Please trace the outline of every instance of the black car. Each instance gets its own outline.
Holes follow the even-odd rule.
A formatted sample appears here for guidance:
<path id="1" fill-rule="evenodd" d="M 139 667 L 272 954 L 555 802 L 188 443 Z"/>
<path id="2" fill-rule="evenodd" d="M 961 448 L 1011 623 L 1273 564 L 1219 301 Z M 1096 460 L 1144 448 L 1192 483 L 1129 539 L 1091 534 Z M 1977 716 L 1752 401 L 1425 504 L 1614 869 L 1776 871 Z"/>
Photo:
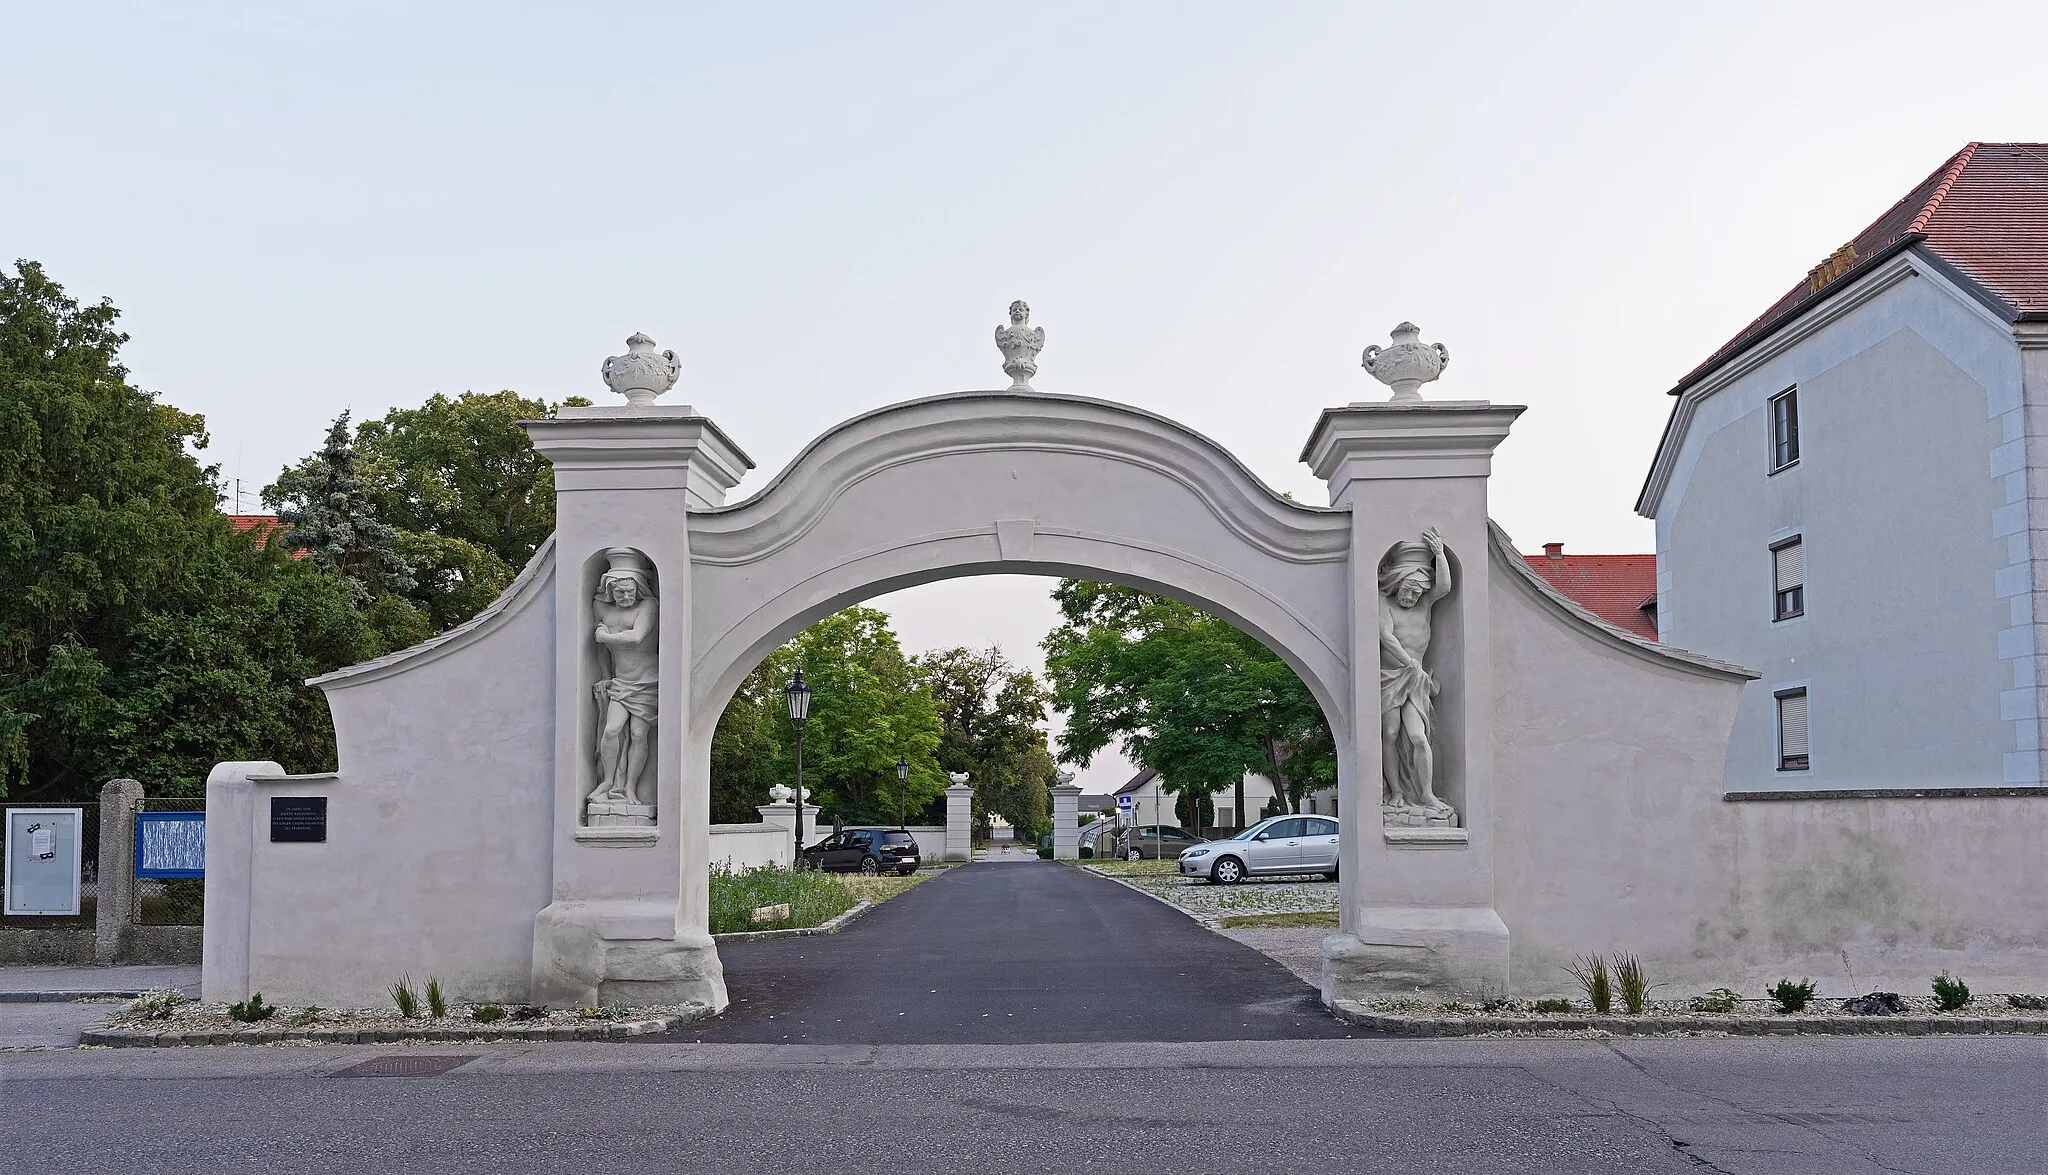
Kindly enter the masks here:
<path id="1" fill-rule="evenodd" d="M 902 829 L 848 828 L 800 851 L 800 859 L 802 867 L 825 871 L 859 872 L 870 875 L 892 870 L 905 876 L 914 873 L 920 865 L 919 847 L 912 834 Z"/>

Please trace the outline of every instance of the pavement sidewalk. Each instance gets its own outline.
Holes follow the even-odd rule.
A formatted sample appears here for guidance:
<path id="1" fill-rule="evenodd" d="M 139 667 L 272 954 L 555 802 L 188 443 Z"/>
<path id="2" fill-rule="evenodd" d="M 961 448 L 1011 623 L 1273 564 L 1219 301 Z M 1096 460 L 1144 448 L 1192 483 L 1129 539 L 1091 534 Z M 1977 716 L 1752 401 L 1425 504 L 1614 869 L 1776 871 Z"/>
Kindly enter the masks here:
<path id="1" fill-rule="evenodd" d="M 132 996 L 147 989 L 176 988 L 196 997 L 201 974 L 199 965 L 159 965 L 155 966 L 0 966 L 0 1002 L 49 1002 L 101 996 Z"/>
<path id="2" fill-rule="evenodd" d="M 82 1032 L 101 1024 L 115 999 L 155 988 L 176 988 L 196 998 L 200 977 L 198 965 L 106 967 L 80 966 L 0 966 L 0 1050 L 66 1048 L 75 1047 Z"/>

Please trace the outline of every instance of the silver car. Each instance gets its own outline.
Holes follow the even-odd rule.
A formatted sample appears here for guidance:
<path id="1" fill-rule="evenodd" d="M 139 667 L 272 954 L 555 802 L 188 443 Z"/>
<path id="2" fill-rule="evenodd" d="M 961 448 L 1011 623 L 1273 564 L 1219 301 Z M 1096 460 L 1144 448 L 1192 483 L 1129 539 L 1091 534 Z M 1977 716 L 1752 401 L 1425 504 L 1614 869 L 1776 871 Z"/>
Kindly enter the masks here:
<path id="1" fill-rule="evenodd" d="M 1269 818 L 1226 839 L 1204 843 L 1184 850 L 1178 858 L 1179 874 L 1206 878 L 1213 884 L 1234 884 L 1250 876 L 1319 873 L 1331 881 L 1338 877 L 1338 823 L 1333 817 L 1285 815 Z"/>

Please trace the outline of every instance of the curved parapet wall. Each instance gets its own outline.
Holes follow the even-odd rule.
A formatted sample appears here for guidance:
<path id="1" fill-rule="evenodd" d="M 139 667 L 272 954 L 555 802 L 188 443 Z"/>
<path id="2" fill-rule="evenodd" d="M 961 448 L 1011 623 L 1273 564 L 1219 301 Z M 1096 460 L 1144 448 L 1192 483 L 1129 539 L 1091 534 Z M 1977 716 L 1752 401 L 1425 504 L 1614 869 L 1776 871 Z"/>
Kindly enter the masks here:
<path id="1" fill-rule="evenodd" d="M 323 777 L 254 776 L 250 821 L 244 906 L 248 911 L 247 984 L 277 999 L 336 1007 L 384 1005 L 389 985 L 401 974 L 439 977 L 453 1000 L 506 1002 L 526 999 L 534 916 L 549 902 L 554 785 L 554 543 L 542 546 L 505 593 L 471 621 L 419 645 L 312 680 L 326 692 L 335 727 L 340 771 Z M 325 798 L 325 842 L 272 843 L 265 824 L 270 797 Z"/>

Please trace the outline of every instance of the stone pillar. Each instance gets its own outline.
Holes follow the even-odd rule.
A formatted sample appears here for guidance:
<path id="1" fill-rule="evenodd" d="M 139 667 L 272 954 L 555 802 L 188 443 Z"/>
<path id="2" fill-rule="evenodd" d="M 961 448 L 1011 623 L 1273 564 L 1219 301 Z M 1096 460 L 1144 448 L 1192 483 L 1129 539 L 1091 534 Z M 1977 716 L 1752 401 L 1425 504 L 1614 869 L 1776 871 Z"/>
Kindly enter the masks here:
<path id="1" fill-rule="evenodd" d="M 717 427 L 686 405 L 654 405 L 651 392 L 627 405 L 563 408 L 552 419 L 523 422 L 536 448 L 554 464 L 556 488 L 555 576 L 556 640 L 555 785 L 550 904 L 536 916 L 530 1000 L 555 1006 L 698 1003 L 722 1010 L 727 999 L 721 968 L 709 931 L 709 732 L 719 715 L 691 713 L 692 592 L 688 511 L 718 505 L 752 462 Z M 646 568 L 642 594 L 656 602 L 653 744 L 634 799 L 597 802 L 598 702 L 592 690 L 607 670 L 621 677 L 618 656 L 594 638 L 601 616 L 598 589 L 622 569 Z M 607 361 L 607 380 L 647 366 L 635 355 L 653 345 L 636 335 L 632 354 Z"/>
<path id="2" fill-rule="evenodd" d="M 963 773 L 954 773 L 951 777 L 957 782 L 945 789 L 946 803 L 946 826 L 945 859 L 950 862 L 972 861 L 972 800 L 975 790 L 965 782 L 967 776 Z"/>
<path id="3" fill-rule="evenodd" d="M 785 802 L 756 806 L 763 822 L 774 825 L 784 830 L 778 861 L 785 867 L 792 866 L 794 861 L 794 846 L 788 833 L 795 818 L 794 804 Z"/>
<path id="4" fill-rule="evenodd" d="M 208 777 L 203 910 L 201 999 L 212 1004 L 235 1002 L 248 998 L 250 985 L 253 846 L 258 817 L 252 776 L 281 776 L 283 767 L 268 761 L 242 761 L 217 764 Z"/>
<path id="5" fill-rule="evenodd" d="M 132 779 L 116 779 L 106 784 L 101 791 L 99 841 L 96 878 L 95 963 L 101 966 L 115 965 L 127 957 L 135 935 L 136 892 L 135 859 L 136 816 L 145 795 L 141 783 Z"/>
<path id="6" fill-rule="evenodd" d="M 1067 783 L 1051 787 L 1053 854 L 1056 860 L 1078 860 L 1078 798 L 1082 790 L 1078 785 Z"/>
<path id="7" fill-rule="evenodd" d="M 1301 456 L 1329 486 L 1331 504 L 1353 510 L 1351 572 L 1352 747 L 1341 748 L 1337 809 L 1342 835 L 1340 931 L 1324 941 L 1324 1001 L 1422 991 L 1448 998 L 1503 996 L 1508 982 L 1508 930 L 1493 906 L 1493 701 L 1488 494 L 1491 455 L 1523 408 L 1476 401 L 1410 400 L 1326 409 Z M 1453 569 L 1453 592 L 1435 604 L 1425 668 L 1441 687 L 1434 699 L 1436 790 L 1456 811 L 1455 827 L 1388 827 L 1382 809 L 1379 628 L 1384 601 L 1377 585 L 1379 562 L 1395 544 L 1418 541 L 1431 528 L 1439 533 Z"/>

